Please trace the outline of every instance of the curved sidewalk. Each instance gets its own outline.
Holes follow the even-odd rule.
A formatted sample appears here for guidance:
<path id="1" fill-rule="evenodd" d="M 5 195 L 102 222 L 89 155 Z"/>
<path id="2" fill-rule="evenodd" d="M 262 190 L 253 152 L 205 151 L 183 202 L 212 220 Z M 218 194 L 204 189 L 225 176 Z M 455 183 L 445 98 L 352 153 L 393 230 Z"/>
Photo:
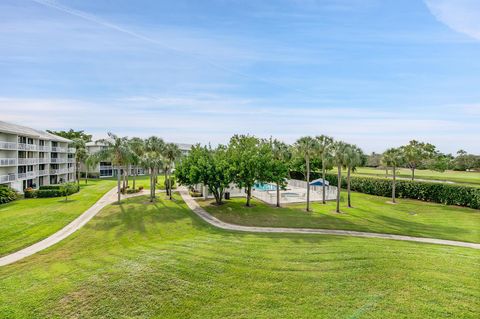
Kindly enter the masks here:
<path id="1" fill-rule="evenodd" d="M 206 211 L 191 197 L 186 189 L 182 188 L 178 188 L 179 191 L 184 201 L 193 212 L 205 221 L 210 224 L 221 229 L 245 232 L 262 233 L 281 233 L 304 234 L 312 234 L 331 235 L 348 236 L 370 238 L 388 239 L 423 243 L 447 245 L 477 249 L 480 249 L 480 244 L 466 242 L 429 238 L 407 236 L 390 234 L 375 233 L 354 231 L 342 230 L 316 229 L 306 228 L 290 228 L 244 226 L 227 223 L 220 220 L 211 215 Z"/>
<path id="2" fill-rule="evenodd" d="M 117 187 L 115 187 L 102 196 L 97 202 L 69 224 L 55 233 L 44 239 L 32 245 L 13 253 L 0 258 L 0 267 L 13 263 L 47 248 L 57 243 L 66 238 L 85 225 L 89 221 L 103 208 L 108 205 L 117 201 Z M 144 190 L 138 193 L 123 195 L 121 199 L 137 196 L 149 194 L 149 190 Z"/>

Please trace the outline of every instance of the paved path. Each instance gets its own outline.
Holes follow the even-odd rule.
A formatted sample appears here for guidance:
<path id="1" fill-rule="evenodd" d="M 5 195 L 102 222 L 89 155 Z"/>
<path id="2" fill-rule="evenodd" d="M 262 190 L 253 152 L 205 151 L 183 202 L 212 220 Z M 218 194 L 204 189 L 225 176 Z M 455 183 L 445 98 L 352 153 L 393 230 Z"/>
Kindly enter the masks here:
<path id="1" fill-rule="evenodd" d="M 89 221 L 103 208 L 108 205 L 117 201 L 117 187 L 116 187 L 109 191 L 92 206 L 81 215 L 63 228 L 50 236 L 34 244 L 14 253 L 0 258 L 0 267 L 6 265 L 13 263 L 47 248 L 57 243 L 66 238 L 85 225 Z M 143 195 L 147 195 L 151 192 L 148 190 L 142 190 L 141 192 L 133 194 L 122 195 L 122 199 Z"/>
<path id="2" fill-rule="evenodd" d="M 210 224 L 221 229 L 246 232 L 261 233 L 281 233 L 304 234 L 338 235 L 345 236 L 387 239 L 425 243 L 446 245 L 471 248 L 480 249 L 480 244 L 457 241 L 437 239 L 388 234 L 363 232 L 356 231 L 340 230 L 319 229 L 301 228 L 260 227 L 250 226 L 244 226 L 227 223 L 220 220 L 211 215 L 200 206 L 189 194 L 187 190 L 183 188 L 178 188 L 183 199 L 191 210 L 201 218 Z"/>

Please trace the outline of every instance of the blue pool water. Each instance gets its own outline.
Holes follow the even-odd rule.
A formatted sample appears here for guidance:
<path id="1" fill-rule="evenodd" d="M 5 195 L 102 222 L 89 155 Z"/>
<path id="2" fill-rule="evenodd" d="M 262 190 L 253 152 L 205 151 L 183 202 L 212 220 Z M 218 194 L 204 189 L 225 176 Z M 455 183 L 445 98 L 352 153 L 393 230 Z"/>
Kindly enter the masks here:
<path id="1" fill-rule="evenodd" d="M 256 183 L 254 184 L 254 188 L 255 190 L 264 191 L 269 191 L 276 190 L 276 185 L 272 184 L 264 183 Z"/>

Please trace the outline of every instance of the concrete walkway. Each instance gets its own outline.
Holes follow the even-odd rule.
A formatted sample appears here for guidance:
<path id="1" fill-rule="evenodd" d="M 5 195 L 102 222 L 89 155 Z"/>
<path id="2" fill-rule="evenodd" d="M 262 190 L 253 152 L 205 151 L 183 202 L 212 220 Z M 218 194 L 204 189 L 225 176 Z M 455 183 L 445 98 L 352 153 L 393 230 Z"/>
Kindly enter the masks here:
<path id="1" fill-rule="evenodd" d="M 190 196 L 188 191 L 184 188 L 179 188 L 180 193 L 184 201 L 193 212 L 208 223 L 216 227 L 226 230 L 257 233 L 278 233 L 301 234 L 309 234 L 332 235 L 372 238 L 386 239 L 417 242 L 422 243 L 437 244 L 471 248 L 476 249 L 480 249 L 480 244 L 457 241 L 430 238 L 416 237 L 399 235 L 376 233 L 342 230 L 317 229 L 303 228 L 290 228 L 244 226 L 227 223 L 220 220 L 211 215 L 206 211 Z"/>
<path id="2" fill-rule="evenodd" d="M 34 244 L 16 252 L 0 258 L 0 267 L 13 263 L 47 248 L 57 243 L 66 238 L 82 227 L 96 215 L 104 207 L 117 201 L 117 187 L 116 187 L 109 191 L 92 206 L 81 215 L 63 228 L 50 236 Z M 150 191 L 148 190 L 142 190 L 141 192 L 133 194 L 122 195 L 122 199 L 144 195 L 149 195 Z M 156 192 L 162 192 L 161 190 Z"/>

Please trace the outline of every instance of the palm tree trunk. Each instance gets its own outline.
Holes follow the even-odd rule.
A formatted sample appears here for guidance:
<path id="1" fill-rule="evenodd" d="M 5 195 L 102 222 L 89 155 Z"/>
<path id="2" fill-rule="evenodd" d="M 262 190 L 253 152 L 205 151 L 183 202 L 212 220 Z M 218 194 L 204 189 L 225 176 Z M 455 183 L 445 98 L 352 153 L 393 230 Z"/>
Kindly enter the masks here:
<path id="1" fill-rule="evenodd" d="M 169 191 L 169 197 L 171 201 L 172 199 L 172 189 L 171 176 L 171 172 L 169 169 L 169 179 L 168 183 Z"/>
<path id="2" fill-rule="evenodd" d="M 88 172 L 89 174 L 88 166 L 86 166 L 85 177 L 85 184 L 88 184 Z"/>
<path id="3" fill-rule="evenodd" d="M 154 176 L 153 170 L 154 169 L 150 168 L 150 175 L 149 173 L 150 181 L 150 201 L 153 202 L 153 174 Z"/>
<path id="4" fill-rule="evenodd" d="M 348 166 L 347 173 L 347 199 L 348 207 L 351 208 L 351 202 L 350 185 L 350 178 L 351 168 L 352 167 Z"/>
<path id="5" fill-rule="evenodd" d="M 393 203 L 397 202 L 395 200 L 396 184 L 396 168 L 397 167 L 393 166 L 393 174 L 392 191 L 392 201 Z"/>
<path id="6" fill-rule="evenodd" d="M 411 169 L 412 173 L 412 177 L 411 180 L 414 181 L 415 173 L 415 169 L 413 166 Z"/>
<path id="7" fill-rule="evenodd" d="M 308 156 L 306 159 L 306 167 L 307 191 L 307 203 L 306 210 L 309 211 L 310 211 L 310 164 Z"/>
<path id="8" fill-rule="evenodd" d="M 77 185 L 80 186 L 80 173 L 79 164 L 77 161 L 76 165 Z"/>
<path id="9" fill-rule="evenodd" d="M 125 175 L 126 179 L 126 187 L 128 187 L 129 179 L 130 170 L 131 168 L 129 163 L 127 166 L 127 170 Z"/>
<path id="10" fill-rule="evenodd" d="M 337 200 L 336 208 L 336 212 L 339 213 L 340 213 L 340 204 L 341 186 L 341 165 L 338 165 L 337 170 L 337 180 L 338 178 L 337 185 L 337 195 L 336 202 Z"/>
<path id="11" fill-rule="evenodd" d="M 280 207 L 280 189 L 278 181 L 276 184 L 276 194 L 277 200 L 276 207 Z"/>
<path id="12" fill-rule="evenodd" d="M 325 178 L 326 173 L 325 170 L 325 159 L 322 153 L 322 180 L 323 178 L 322 185 L 322 203 L 325 204 L 326 204 L 326 195 Z"/>
<path id="13" fill-rule="evenodd" d="M 117 168 L 117 188 L 118 200 L 118 204 L 120 204 L 121 196 L 121 180 L 120 182 L 121 175 L 120 177 L 121 171 L 119 165 Z"/>
<path id="14" fill-rule="evenodd" d="M 136 188 L 136 181 L 137 169 L 135 165 L 134 169 L 133 180 L 133 190 L 137 189 Z"/>
<path id="15" fill-rule="evenodd" d="M 165 186 L 167 195 L 169 195 L 168 190 L 168 179 L 167 168 L 164 168 L 164 174 L 165 184 L 164 182 Z"/>

